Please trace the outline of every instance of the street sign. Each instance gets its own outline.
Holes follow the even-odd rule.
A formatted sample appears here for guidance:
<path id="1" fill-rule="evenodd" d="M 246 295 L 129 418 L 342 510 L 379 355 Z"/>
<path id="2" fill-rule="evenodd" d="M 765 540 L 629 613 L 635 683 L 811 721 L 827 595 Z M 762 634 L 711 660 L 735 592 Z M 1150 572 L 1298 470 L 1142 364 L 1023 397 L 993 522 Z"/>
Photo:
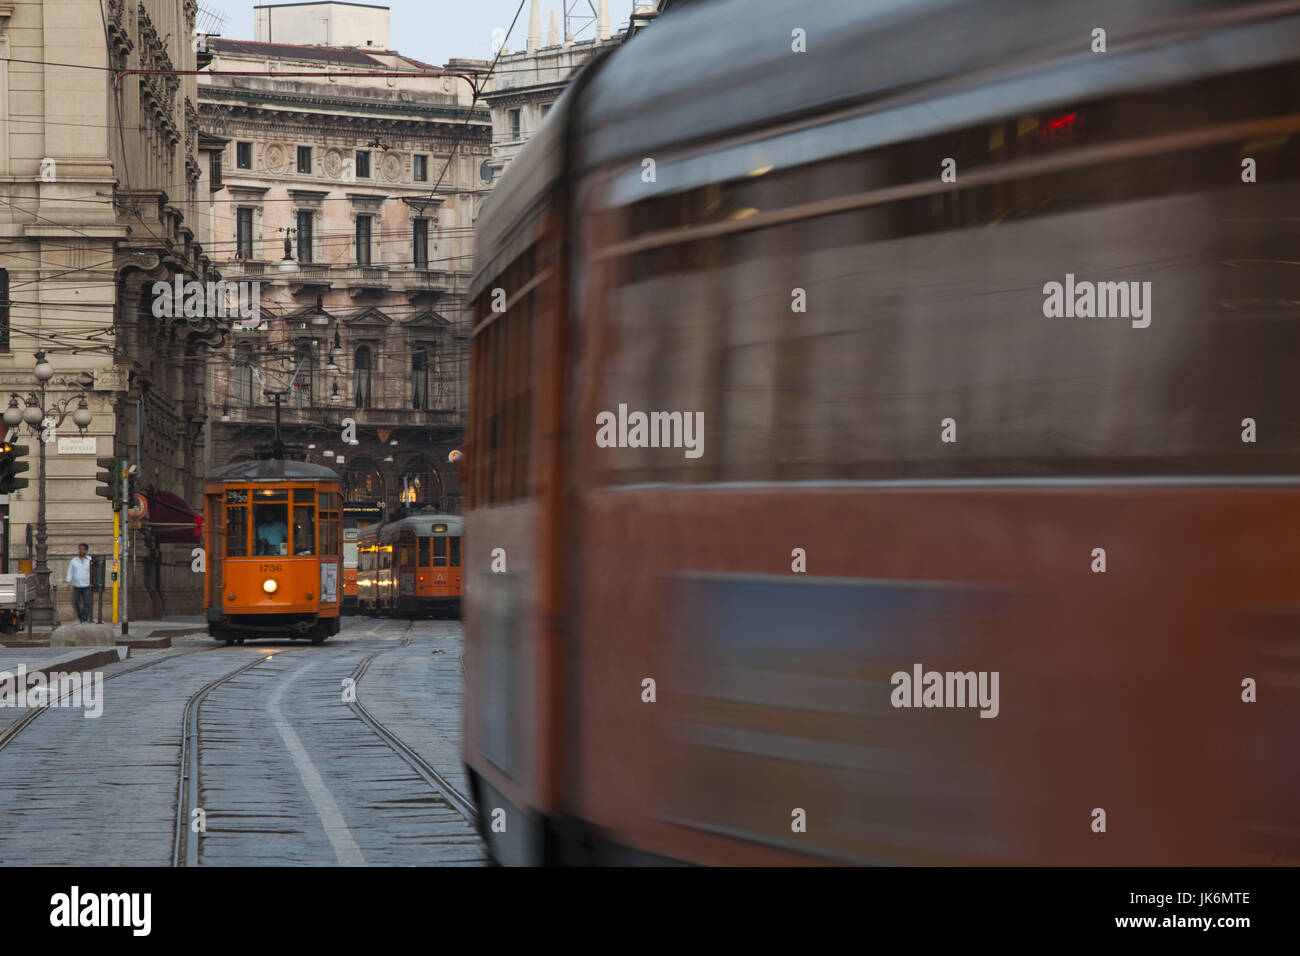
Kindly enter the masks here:
<path id="1" fill-rule="evenodd" d="M 97 449 L 95 436 L 83 437 L 77 437 L 59 436 L 57 440 L 57 453 L 61 455 L 95 455 Z"/>
<path id="2" fill-rule="evenodd" d="M 127 514 L 129 519 L 135 520 L 143 518 L 148 515 L 148 502 L 144 495 L 137 493 L 132 496 Z"/>

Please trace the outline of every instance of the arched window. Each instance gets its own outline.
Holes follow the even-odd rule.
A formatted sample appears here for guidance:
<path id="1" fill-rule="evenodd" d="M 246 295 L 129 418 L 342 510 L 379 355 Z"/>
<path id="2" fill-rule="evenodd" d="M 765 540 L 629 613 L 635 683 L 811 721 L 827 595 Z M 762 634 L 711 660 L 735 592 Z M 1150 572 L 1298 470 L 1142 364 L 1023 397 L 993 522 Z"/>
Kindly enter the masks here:
<path id="1" fill-rule="evenodd" d="M 309 408 L 313 405 L 312 396 L 314 373 L 314 360 L 311 346 L 307 344 L 301 344 L 296 349 L 294 366 L 297 371 L 293 386 L 295 405 L 302 409 Z"/>
<path id="2" fill-rule="evenodd" d="M 382 476 L 374 463 L 366 458 L 347 464 L 343 477 L 344 500 L 350 502 L 386 500 Z"/>
<path id="3" fill-rule="evenodd" d="M 400 503 L 407 504 L 425 503 L 440 506 L 443 491 L 441 478 L 436 469 L 423 457 L 413 459 L 401 472 L 401 486 L 398 492 Z"/>
<path id="4" fill-rule="evenodd" d="M 371 407 L 371 352 L 368 346 L 359 346 L 355 354 L 355 383 L 354 404 L 358 407 Z"/>
<path id="5" fill-rule="evenodd" d="M 235 350 L 235 361 L 234 404 L 241 406 L 251 406 L 253 398 L 252 349 L 250 344 L 239 344 Z"/>

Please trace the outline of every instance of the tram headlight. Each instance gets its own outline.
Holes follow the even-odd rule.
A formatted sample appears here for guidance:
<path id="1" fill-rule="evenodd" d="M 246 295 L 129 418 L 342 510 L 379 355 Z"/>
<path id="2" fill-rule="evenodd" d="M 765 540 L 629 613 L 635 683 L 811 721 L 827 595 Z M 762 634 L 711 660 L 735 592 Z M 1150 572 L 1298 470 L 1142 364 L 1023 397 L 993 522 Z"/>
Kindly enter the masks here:
<path id="1" fill-rule="evenodd" d="M 276 591 L 278 586 L 276 581 L 273 579 L 268 579 L 263 582 L 262 587 L 265 593 L 272 594 Z"/>

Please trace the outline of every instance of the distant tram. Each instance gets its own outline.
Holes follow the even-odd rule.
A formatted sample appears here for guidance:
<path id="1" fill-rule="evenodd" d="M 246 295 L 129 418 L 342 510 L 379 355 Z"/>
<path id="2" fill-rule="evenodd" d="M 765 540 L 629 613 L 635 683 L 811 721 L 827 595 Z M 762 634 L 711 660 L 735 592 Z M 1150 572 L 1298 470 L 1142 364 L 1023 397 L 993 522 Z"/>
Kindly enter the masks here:
<path id="1" fill-rule="evenodd" d="M 211 473 L 205 483 L 205 606 L 210 635 L 229 644 L 257 638 L 285 637 L 320 644 L 340 630 L 342 524 L 340 510 L 341 492 L 339 475 L 323 466 L 293 460 L 265 459 L 232 464 Z"/>
<path id="2" fill-rule="evenodd" d="M 358 559 L 357 580 L 359 611 L 374 616 L 420 617 L 427 614 L 459 617 L 462 587 L 462 517 L 452 515 L 419 513 L 401 517 L 396 520 L 359 529 L 357 544 Z"/>

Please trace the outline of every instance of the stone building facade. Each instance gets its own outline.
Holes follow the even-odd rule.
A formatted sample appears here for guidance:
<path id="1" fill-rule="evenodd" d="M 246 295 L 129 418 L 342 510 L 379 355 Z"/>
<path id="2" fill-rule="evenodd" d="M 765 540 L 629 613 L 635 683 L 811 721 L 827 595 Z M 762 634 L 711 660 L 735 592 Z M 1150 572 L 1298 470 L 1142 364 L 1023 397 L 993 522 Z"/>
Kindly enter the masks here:
<path id="1" fill-rule="evenodd" d="M 350 43 L 345 20 L 330 27 L 337 46 L 299 44 L 287 21 L 275 24 L 276 43 L 213 40 L 210 74 L 199 78 L 199 112 L 205 133 L 225 142 L 213 205 L 214 257 L 226 279 L 259 284 L 260 311 L 256 320 L 242 320 L 222 351 L 211 356 L 206 377 L 208 399 L 218 414 L 209 460 L 215 466 L 252 456 L 254 444 L 272 440 L 276 408 L 264 392 L 286 392 L 280 407 L 282 437 L 307 448 L 308 460 L 332 467 L 343 476 L 347 501 L 383 503 L 390 511 L 405 500 L 459 509 L 458 470 L 447 461 L 463 437 L 468 324 L 465 296 L 473 266 L 473 222 L 489 187 L 479 174 L 490 148 L 490 114 L 473 102 L 473 79 L 488 66 L 483 61 L 453 61 L 449 68 L 466 76 L 419 76 L 439 69 L 381 47 L 373 40 L 374 21 L 366 22 L 367 47 Z M 326 74 L 283 78 L 222 76 L 231 71 Z M 345 445 L 341 437 L 346 419 L 355 423 L 355 444 Z"/>
<path id="2" fill-rule="evenodd" d="M 112 555 L 113 524 L 110 503 L 94 494 L 97 456 L 122 455 L 139 468 L 139 490 L 174 504 L 199 501 L 206 434 L 202 355 L 223 338 L 216 322 L 154 316 L 151 288 L 158 280 L 219 278 L 206 252 L 207 162 L 200 142 L 195 77 L 168 75 L 165 71 L 195 69 L 193 0 L 47 0 L 0 4 L 0 171 L 7 197 L 0 205 L 0 320 L 0 386 L 24 402 L 37 385 L 32 373 L 39 347 L 56 370 L 45 391 L 45 407 L 75 409 L 83 393 L 93 418 L 83 442 L 69 415 L 46 443 L 46 522 L 52 583 L 59 585 L 78 541 L 87 541 L 96 555 Z M 185 529 L 143 523 L 132 533 L 131 616 L 197 611 L 202 579 L 191 571 Z M 14 439 L 30 447 L 30 486 L 14 493 L 5 506 L 5 558 L 15 572 L 31 558 L 26 531 L 37 524 L 40 440 L 23 424 Z M 59 617 L 71 616 L 68 589 L 59 587 Z"/>
<path id="3" fill-rule="evenodd" d="M 546 44 L 542 43 L 541 12 L 538 0 L 530 0 L 529 24 L 525 50 L 512 53 L 507 47 L 497 61 L 492 80 L 492 89 L 481 98 L 489 105 L 492 121 L 492 150 L 488 165 L 494 183 L 538 127 L 577 71 L 602 49 L 622 42 L 624 34 L 611 35 L 608 0 L 599 0 L 594 37 L 581 40 L 560 32 L 560 10 L 550 10 Z"/>

